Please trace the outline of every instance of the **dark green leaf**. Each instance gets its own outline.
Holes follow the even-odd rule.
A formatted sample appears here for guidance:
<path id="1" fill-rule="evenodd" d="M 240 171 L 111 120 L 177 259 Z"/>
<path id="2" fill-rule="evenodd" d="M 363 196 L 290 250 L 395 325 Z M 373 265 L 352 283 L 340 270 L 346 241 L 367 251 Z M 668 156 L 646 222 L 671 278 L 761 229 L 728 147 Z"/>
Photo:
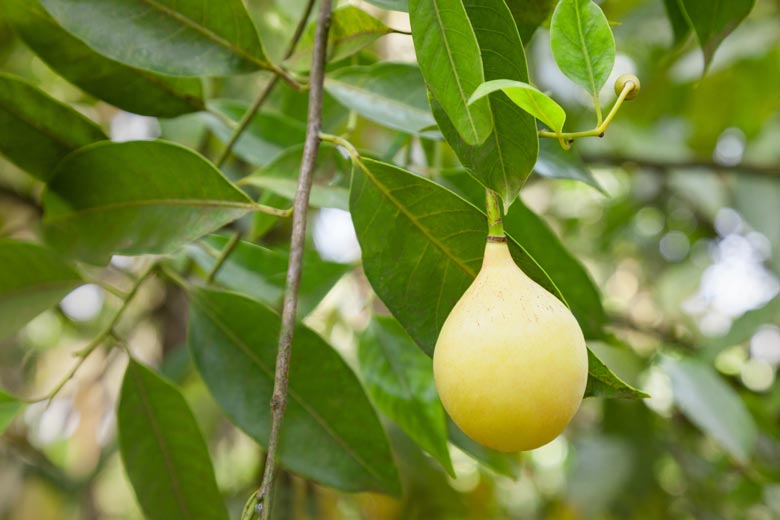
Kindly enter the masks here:
<path id="1" fill-rule="evenodd" d="M 316 167 L 314 173 L 314 181 L 310 195 L 310 205 L 314 207 L 328 207 L 348 210 L 348 186 L 351 164 L 336 147 L 327 143 L 321 143 L 316 161 Z M 240 184 L 258 187 L 283 197 L 288 200 L 293 200 L 297 187 L 297 180 L 300 169 L 303 151 L 303 145 L 297 145 L 285 150 L 270 163 L 241 180 Z"/>
<path id="2" fill-rule="evenodd" d="M 333 10 L 328 39 L 328 49 L 326 59 L 330 62 L 341 60 L 356 53 L 382 36 L 393 32 L 379 20 L 360 9 L 351 5 L 349 5 Z M 313 21 L 306 29 L 294 53 L 285 63 L 290 69 L 302 71 L 310 69 L 316 26 Z"/>
<path id="3" fill-rule="evenodd" d="M 689 22 L 696 34 L 703 53 L 706 71 L 718 47 L 727 36 L 746 18 L 755 4 L 755 0 L 734 0 L 714 2 L 706 0 L 679 0 Z"/>
<path id="4" fill-rule="evenodd" d="M 22 407 L 22 403 L 11 396 L 0 390 L 0 436 L 6 430 Z"/>
<path id="5" fill-rule="evenodd" d="M 673 46 L 677 47 L 687 40 L 691 32 L 691 28 L 686 16 L 681 7 L 680 0 L 664 0 L 664 4 L 667 17 L 671 26 L 673 35 Z"/>
<path id="6" fill-rule="evenodd" d="M 589 375 L 585 392 L 585 397 L 621 398 L 624 399 L 637 399 L 649 397 L 649 395 L 629 385 L 623 381 L 608 368 L 589 348 L 588 351 L 588 369 Z"/>
<path id="7" fill-rule="evenodd" d="M 484 80 L 484 76 L 480 51 L 475 34 L 462 3 L 442 0 L 410 0 L 409 5 L 413 38 L 419 65 L 423 76 L 434 98 L 440 105 L 466 143 L 476 145 L 485 141 L 491 133 L 493 124 L 490 106 L 486 99 L 470 106 L 467 102 L 470 95 Z"/>
<path id="8" fill-rule="evenodd" d="M 43 197 L 45 234 L 48 241 L 62 251 L 90 262 L 103 263 L 113 254 L 167 253 L 238 218 L 254 207 L 252 201 L 232 184 L 210 163 L 188 148 L 161 141 L 141 141 L 124 143 L 99 143 L 83 148 L 67 157 L 58 167 Z"/>
<path id="9" fill-rule="evenodd" d="M 0 320 L 0 339 L 7 337 L 40 313 L 56 304 L 71 291 L 83 283 L 81 276 L 54 252 L 37 244 L 7 239 L 0 239 Z"/>
<path id="10" fill-rule="evenodd" d="M 227 520 L 228 514 L 214 477 L 214 472 L 206 443 L 191 411 L 183 397 L 176 388 L 146 367 L 132 360 L 127 367 L 123 382 L 117 412 L 119 447 L 125 469 L 144 513 L 150 520 L 190 519 Z"/>
<path id="11" fill-rule="evenodd" d="M 284 251 L 269 249 L 241 240 L 216 276 L 216 282 L 227 288 L 247 295 L 272 307 L 279 308 L 282 300 L 285 287 L 289 253 Z M 304 266 L 299 291 L 299 313 L 302 318 L 310 313 L 320 302 L 337 281 L 349 270 L 352 266 L 322 261 L 316 251 L 304 252 Z M 209 271 L 216 262 L 216 254 L 209 254 L 200 246 L 194 245 L 188 248 L 189 254 L 204 271 Z M 214 253 L 220 253 L 230 239 L 219 235 L 213 235 L 204 239 L 205 244 L 214 249 Z"/>
<path id="12" fill-rule="evenodd" d="M 517 478 L 520 472 L 519 461 L 515 455 L 495 451 L 480 444 L 469 438 L 453 421 L 448 418 L 447 423 L 448 434 L 452 443 L 474 459 L 486 467 L 499 474 L 512 478 Z"/>
<path id="13" fill-rule="evenodd" d="M 412 64 L 390 63 L 379 63 L 374 65 L 361 67 L 350 67 L 337 70 L 327 76 L 325 86 L 327 92 L 343 105 L 375 123 L 407 133 L 416 134 L 422 129 L 435 124 L 429 108 L 425 84 L 418 68 Z"/>
<path id="14" fill-rule="evenodd" d="M 506 0 L 506 3 L 511 12 L 516 24 L 523 43 L 528 44 L 535 31 L 541 24 L 545 22 L 552 12 L 557 0 Z"/>
<path id="15" fill-rule="evenodd" d="M 306 128 L 304 124 L 281 114 L 270 112 L 258 112 L 252 119 L 247 128 L 235 144 L 234 151 L 238 156 L 250 163 L 261 167 L 271 162 L 286 149 L 304 141 Z M 242 101 L 221 99 L 223 100 L 209 100 L 208 104 L 210 108 L 222 114 L 237 123 L 249 108 L 248 104 Z M 222 142 L 227 142 L 233 132 L 233 128 L 227 125 L 220 118 L 208 113 L 204 115 L 209 127 Z"/>
<path id="16" fill-rule="evenodd" d="M 470 99 L 470 103 L 489 95 L 494 92 L 501 91 L 513 102 L 529 114 L 538 119 L 556 133 L 562 133 L 566 117 L 564 109 L 556 102 L 548 96 L 534 87 L 524 82 L 501 79 L 486 82 L 479 86 Z"/>
<path id="17" fill-rule="evenodd" d="M 9 15 L 15 29 L 30 48 L 51 67 L 66 79 L 90 94 L 124 110 L 139 114 L 161 117 L 170 117 L 202 110 L 204 105 L 201 81 L 197 79 L 169 77 L 126 66 L 98 54 L 78 39 L 72 36 L 58 25 L 41 6 L 39 0 L 7 0 Z"/>
<path id="18" fill-rule="evenodd" d="M 662 368 L 671 378 L 675 401 L 690 420 L 706 433 L 718 441 L 730 454 L 743 463 L 749 459 L 755 447 L 758 435 L 758 431 L 754 421 L 741 399 L 720 377 L 710 366 L 693 359 L 676 359 L 664 357 L 661 363 Z"/>
<path id="19" fill-rule="evenodd" d="M 74 150 L 90 143 L 108 138 L 97 125 L 68 106 L 50 97 L 45 93 L 26 81 L 14 76 L 0 72 L 0 151 L 16 164 L 44 182 L 50 178 L 54 168 L 61 159 Z"/>
<path id="20" fill-rule="evenodd" d="M 597 96 L 612 71 L 615 58 L 615 44 L 611 29 L 605 15 L 597 5 L 590 0 L 561 0 L 553 13 L 550 31 L 550 42 L 555 60 L 563 73 L 574 82 L 583 88 L 592 96 Z"/>
<path id="21" fill-rule="evenodd" d="M 447 443 L 446 423 L 444 410 L 438 398 L 433 377 L 432 361 L 414 343 L 397 321 L 391 317 L 376 316 L 359 341 L 358 359 L 368 393 L 377 408 L 393 420 L 423 449 L 436 458 L 449 473 L 454 476 Z"/>
<path id="22" fill-rule="evenodd" d="M 324 484 L 348 491 L 372 490 L 398 494 L 400 490 L 397 472 L 385 433 L 356 376 L 333 349 L 311 330 L 301 325 L 295 331 L 290 369 L 287 411 L 281 432 L 280 461 L 287 469 Z M 280 325 L 279 315 L 260 303 L 240 295 L 204 289 L 191 291 L 192 303 L 189 330 L 189 339 L 195 363 L 214 397 L 231 419 L 261 445 L 267 445 L 271 418 L 269 402 L 273 391 L 274 371 Z"/>
<path id="23" fill-rule="evenodd" d="M 591 186 L 606 195 L 605 191 L 576 151 L 572 149 L 568 150 L 563 150 L 557 141 L 550 139 L 542 139 L 540 143 L 539 155 L 534 170 L 539 175 L 553 179 L 569 179 L 579 181 Z"/>
<path id="24" fill-rule="evenodd" d="M 270 66 L 254 26 L 241 0 L 221 0 L 217 2 L 209 0 L 40 0 L 48 12 L 69 32 L 103 55 L 130 66 L 176 76 L 222 75 L 250 72 Z"/>
<path id="25" fill-rule="evenodd" d="M 479 146 L 470 146 L 460 136 L 437 101 L 431 102 L 436 119 L 444 135 L 453 148 L 461 162 L 481 184 L 499 193 L 503 200 L 505 207 L 509 207 L 532 170 L 537 157 L 538 145 L 537 127 L 534 119 L 511 102 L 502 93 L 495 93 L 488 97 L 493 130 L 487 140 Z M 477 38 L 481 53 L 485 79 L 490 80 L 506 79 L 521 81 L 529 81 L 523 46 L 506 5 L 500 0 L 465 0 L 464 5 Z"/>

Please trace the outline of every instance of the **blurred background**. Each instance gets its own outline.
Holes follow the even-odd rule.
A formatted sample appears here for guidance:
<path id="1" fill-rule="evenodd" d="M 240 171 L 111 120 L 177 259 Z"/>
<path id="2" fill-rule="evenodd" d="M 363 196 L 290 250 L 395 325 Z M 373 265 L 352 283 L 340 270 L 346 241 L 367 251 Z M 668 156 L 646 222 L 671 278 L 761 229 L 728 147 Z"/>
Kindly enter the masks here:
<path id="1" fill-rule="evenodd" d="M 575 148 L 583 161 L 571 163 L 604 193 L 585 183 L 532 176 L 521 198 L 547 221 L 597 282 L 614 326 L 615 342 L 590 345 L 619 376 L 653 396 L 643 401 L 587 399 L 566 433 L 549 445 L 487 468 L 452 446 L 456 478 L 451 478 L 394 426 L 387 424 L 407 492 L 401 501 L 373 494 L 345 494 L 282 473 L 275 512 L 278 519 L 734 519 L 767 520 L 780 518 L 780 298 L 780 1 L 759 0 L 747 20 L 722 44 L 704 78 L 702 55 L 692 35 L 677 44 L 662 0 L 609 0 L 599 3 L 614 26 L 618 52 L 614 74 L 637 73 L 643 84 L 638 99 L 625 104 L 603 139 L 577 141 Z M 97 351 L 50 405 L 29 405 L 0 439 L 0 519 L 142 519 L 117 454 L 114 410 L 125 359 L 118 351 Z M 219 483 L 236 518 L 247 495 L 256 487 L 262 458 L 259 447 L 227 421 L 193 370 L 185 347 L 187 302 L 178 288 L 159 280 L 146 285 L 119 326 L 131 349 L 181 386 L 209 441 Z M 118 298 L 96 285 L 84 285 L 26 326 L 17 336 L 0 342 L 0 387 L 19 395 L 34 396 L 46 393 L 73 366 L 73 352 L 89 342 L 117 309 Z M 116 141 L 162 137 L 187 144 L 212 158 L 221 150 L 224 131 L 215 118 L 202 113 L 165 121 L 126 113 L 89 97 L 53 72 L 16 37 L 0 10 L 0 70 L 24 77 L 101 124 Z M 357 339 L 373 313 L 381 310 L 359 268 L 360 250 L 347 211 L 328 207 L 313 212 L 310 245 L 326 261 L 344 264 L 343 275 L 305 320 L 353 363 Z M 40 183 L 0 157 L 0 236 L 34 239 L 40 217 Z M 549 48 L 549 32 L 542 27 L 526 45 L 532 80 L 567 108 L 569 131 L 593 126 L 592 102 L 558 71 Z M 298 0 L 249 0 L 248 6 L 272 58 L 280 56 L 305 2 Z M 360 147 L 381 151 L 396 145 L 396 133 L 365 120 L 349 121 L 347 110 L 328 97 L 325 109 L 325 130 L 336 131 L 354 123 L 351 140 Z M 392 33 L 362 52 L 356 61 L 415 61 L 411 37 Z M 269 77 L 263 73 L 207 82 L 210 96 L 250 101 Z M 261 215 L 239 223 L 262 245 L 285 244 L 290 234 L 286 223 Z M 266 108 L 304 122 L 306 97 L 281 86 Z M 118 288 L 128 287 L 147 259 L 115 257 L 103 278 Z M 415 137 L 398 152 L 413 171 L 437 175 L 426 162 L 426 143 Z M 395 29 L 409 30 L 408 16 L 354 1 Z M 236 159 L 225 168 L 231 176 L 245 176 L 253 167 Z M 440 165 L 457 167 L 452 152 L 442 146 Z M 610 86 L 602 92 L 602 103 L 609 107 L 615 98 Z M 263 194 L 268 204 L 285 198 Z"/>

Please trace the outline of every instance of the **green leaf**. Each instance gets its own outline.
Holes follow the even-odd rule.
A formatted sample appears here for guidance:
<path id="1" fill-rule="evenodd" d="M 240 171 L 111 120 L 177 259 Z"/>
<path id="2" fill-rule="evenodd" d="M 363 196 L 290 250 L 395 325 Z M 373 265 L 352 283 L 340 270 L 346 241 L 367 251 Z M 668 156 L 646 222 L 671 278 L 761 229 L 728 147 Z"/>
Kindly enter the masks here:
<path id="1" fill-rule="evenodd" d="M 452 443 L 475 460 L 496 473 L 515 479 L 520 475 L 520 467 L 518 458 L 513 454 L 509 454 L 496 451 L 486 447 L 476 442 L 467 436 L 452 420 L 448 418 L 447 423 L 448 434 Z"/>
<path id="2" fill-rule="evenodd" d="M 489 95 L 493 131 L 486 141 L 478 146 L 471 146 L 463 141 L 437 102 L 431 101 L 435 116 L 444 135 L 453 148 L 461 162 L 482 185 L 499 193 L 504 201 L 504 206 L 509 207 L 532 170 L 537 157 L 538 147 L 537 125 L 533 118 L 516 106 L 500 93 Z M 480 48 L 485 78 L 489 80 L 504 79 L 527 81 L 528 75 L 523 46 L 506 5 L 500 0 L 465 0 L 464 5 L 476 35 Z"/>
<path id="3" fill-rule="evenodd" d="M 341 153 L 338 148 L 328 143 L 321 143 L 315 164 L 314 179 L 310 195 L 310 207 L 328 207 L 348 210 L 348 186 L 351 163 Z M 241 180 L 239 184 L 255 186 L 276 194 L 288 200 L 293 200 L 296 191 L 303 152 L 303 145 L 296 145 L 285 150 L 270 163 Z"/>
<path id="4" fill-rule="evenodd" d="M 333 11 L 328 39 L 328 48 L 326 58 L 327 62 L 335 62 L 353 55 L 372 43 L 380 37 L 393 32 L 379 20 L 355 6 L 347 5 Z M 312 22 L 307 27 L 295 51 L 285 63 L 287 67 L 299 71 L 304 71 L 310 68 L 316 28 L 316 22 Z"/>
<path id="5" fill-rule="evenodd" d="M 1 390 L 0 391 L 0 436 L 6 430 L 22 407 L 22 403 L 16 399 Z"/>
<path id="6" fill-rule="evenodd" d="M 408 0 L 366 0 L 370 3 L 383 9 L 399 11 L 404 12 L 408 12 Z"/>
<path id="7" fill-rule="evenodd" d="M 391 165 L 366 159 L 366 171 L 353 175 L 350 206 L 357 235 L 361 246 L 364 270 L 375 291 L 425 353 L 431 354 L 440 329 L 449 312 L 479 271 L 486 242 L 487 227 L 485 214 L 474 206 L 438 184 Z M 525 273 L 559 298 L 564 300 L 556 285 L 530 255 L 512 238 L 510 249 L 515 260 Z"/>
<path id="8" fill-rule="evenodd" d="M 708 360 L 714 360 L 720 352 L 728 347 L 736 345 L 749 340 L 757 331 L 761 326 L 780 321 L 780 297 L 776 297 L 764 306 L 760 308 L 748 311 L 733 322 L 729 330 L 725 335 L 708 339 L 704 341 L 704 347 L 700 353 L 701 358 Z"/>
<path id="9" fill-rule="evenodd" d="M 67 157 L 58 167 L 43 196 L 44 216 L 44 231 L 48 242 L 65 253 L 93 263 L 104 263 L 114 254 L 168 253 L 240 217 L 254 208 L 252 201 L 232 184 L 210 163 L 188 148 L 161 141 L 140 141 L 123 143 L 98 143 L 81 149 Z"/>
<path id="10" fill-rule="evenodd" d="M 176 76 L 226 75 L 250 72 L 270 66 L 254 25 L 241 0 L 222 0 L 218 2 L 207 0 L 41 0 L 44 7 L 66 30 L 103 55 L 130 66 Z"/>
<path id="11" fill-rule="evenodd" d="M 533 171 L 546 178 L 575 180 L 591 186 L 605 195 L 608 195 L 576 151 L 575 149 L 566 150 L 562 149 L 557 141 L 549 139 L 542 139 L 540 143 L 539 155 Z"/>
<path id="12" fill-rule="evenodd" d="M 476 145 L 486 141 L 492 130 L 492 118 L 489 104 L 486 99 L 470 106 L 467 102 L 469 95 L 485 80 L 478 42 L 461 1 L 427 0 L 411 0 L 409 4 L 411 25 L 418 62 L 425 81 L 433 95 L 466 143 Z"/>
<path id="13" fill-rule="evenodd" d="M 369 120 L 389 128 L 412 134 L 418 134 L 423 129 L 436 124 L 429 108 L 425 84 L 418 68 L 412 64 L 392 63 L 379 63 L 369 66 L 360 66 L 338 69 L 326 77 L 325 88 L 330 95 L 346 107 Z"/>
<path id="14" fill-rule="evenodd" d="M 722 42 L 747 16 L 755 5 L 755 0 L 731 0 L 724 2 L 713 2 L 706 0 L 679 0 L 686 17 L 695 32 L 704 56 L 705 72 L 708 68 L 717 49 Z"/>
<path id="15" fill-rule="evenodd" d="M 290 368 L 287 410 L 281 433 L 280 463 L 289 470 L 329 486 L 348 491 L 372 490 L 400 494 L 400 486 L 396 469 L 385 432 L 355 375 L 337 353 L 317 335 L 300 324 L 295 330 Z M 195 363 L 211 393 L 230 418 L 261 445 L 267 445 L 271 419 L 269 402 L 273 391 L 274 371 L 280 325 L 279 315 L 263 305 L 242 295 L 197 288 L 190 293 L 192 303 L 189 327 L 189 341 Z"/>
<path id="16" fill-rule="evenodd" d="M 285 288 L 289 253 L 281 250 L 270 249 L 241 240 L 217 274 L 215 281 L 228 289 L 242 293 L 275 308 L 280 308 Z M 352 266 L 323 261 L 316 252 L 307 250 L 304 254 L 304 267 L 300 283 L 298 312 L 301 318 L 310 313 L 320 302 L 335 284 Z M 210 271 L 216 262 L 215 255 L 207 253 L 201 246 L 194 245 L 188 248 L 189 256 L 205 271 Z M 220 253 L 230 239 L 220 235 L 212 235 L 204 239 L 205 244 Z"/>
<path id="17" fill-rule="evenodd" d="M 145 515 L 152 520 L 196 518 L 206 520 L 227 520 L 228 514 L 215 480 L 213 468 L 206 443 L 193 415 L 184 398 L 174 386 L 143 365 L 131 360 L 126 370 L 121 390 L 117 413 L 119 447 L 124 467 Z"/>
<path id="18" fill-rule="evenodd" d="M 561 0 L 552 15 L 550 31 L 550 42 L 555 60 L 563 74 L 583 88 L 592 96 L 597 96 L 612 71 L 615 58 L 615 42 L 610 26 L 602 10 L 592 0 Z"/>
<path id="19" fill-rule="evenodd" d="M 306 129 L 304 124 L 281 114 L 270 112 L 259 112 L 254 115 L 247 128 L 235 144 L 234 149 L 235 154 L 251 164 L 261 166 L 270 163 L 289 147 L 304 142 Z M 222 114 L 234 122 L 238 122 L 249 108 L 249 103 L 237 100 L 218 99 L 208 101 L 209 108 Z M 233 132 L 233 128 L 226 125 L 224 121 L 212 114 L 206 113 L 203 115 L 209 127 L 222 142 L 228 142 Z"/>
<path id="20" fill-rule="evenodd" d="M 618 377 L 615 373 L 606 366 L 590 348 L 588 348 L 588 379 L 584 397 L 622 398 L 623 399 L 638 399 L 650 397 L 648 394 L 629 385 Z"/>
<path id="21" fill-rule="evenodd" d="M 736 459 L 743 463 L 747 462 L 755 448 L 758 435 L 758 431 L 754 421 L 744 404 L 734 390 L 724 382 L 710 366 L 693 359 L 675 359 L 665 356 L 661 362 L 661 366 L 671 379 L 675 401 L 688 418 L 702 430 L 715 439 Z"/>
<path id="22" fill-rule="evenodd" d="M 506 0 L 506 4 L 511 12 L 523 43 L 528 44 L 537 28 L 545 22 L 552 12 L 557 0 Z"/>
<path id="23" fill-rule="evenodd" d="M 561 133 L 566 119 L 566 114 L 563 108 L 551 98 L 534 87 L 524 82 L 502 79 L 486 82 L 479 86 L 470 99 L 470 104 L 494 92 L 501 91 L 505 93 L 511 101 L 528 113 L 538 119 L 556 133 Z"/>
<path id="24" fill-rule="evenodd" d="M 7 239 L 0 239 L 0 309 L 0 339 L 7 337 L 45 310 L 55 305 L 71 291 L 83 283 L 81 276 L 56 253 L 38 244 Z"/>
<path id="25" fill-rule="evenodd" d="M 673 35 L 673 46 L 678 47 L 687 40 L 691 32 L 691 28 L 679 0 L 664 0 L 664 5 L 667 17 L 671 26 Z"/>
<path id="26" fill-rule="evenodd" d="M 54 168 L 61 159 L 74 150 L 90 143 L 108 138 L 97 125 L 70 107 L 61 103 L 21 78 L 0 72 L 0 151 L 13 162 L 37 178 L 45 182 L 49 179 Z"/>
<path id="27" fill-rule="evenodd" d="M 369 395 L 377 408 L 393 420 L 423 449 L 437 459 L 450 475 L 454 476 L 447 443 L 445 412 L 438 398 L 433 377 L 432 360 L 419 349 L 397 321 L 391 317 L 376 316 L 360 339 L 358 349 L 360 368 Z"/>
<path id="28" fill-rule="evenodd" d="M 183 114 L 202 110 L 204 105 L 201 81 L 197 79 L 169 77 L 126 66 L 102 56 L 60 27 L 43 8 L 38 0 L 7 0 L 8 13 L 15 29 L 30 48 L 57 73 L 86 92 L 124 110 L 138 114 L 161 117 L 173 117 Z"/>

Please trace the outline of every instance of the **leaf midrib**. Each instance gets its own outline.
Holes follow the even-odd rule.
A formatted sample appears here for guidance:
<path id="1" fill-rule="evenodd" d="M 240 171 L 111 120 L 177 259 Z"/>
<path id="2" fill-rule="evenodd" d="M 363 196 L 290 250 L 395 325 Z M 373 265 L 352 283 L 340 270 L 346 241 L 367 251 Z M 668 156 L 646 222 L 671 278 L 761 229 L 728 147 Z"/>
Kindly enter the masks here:
<path id="1" fill-rule="evenodd" d="M 384 483 L 384 478 L 366 461 L 345 442 L 335 431 L 330 428 L 324 418 L 309 406 L 293 388 L 289 386 L 288 395 L 294 399 L 337 444 L 361 466 L 380 483 Z M 198 298 L 200 306 L 218 328 L 256 365 L 273 381 L 274 373 L 252 349 L 235 334 L 220 318 L 219 312 L 214 310 L 204 298 Z"/>
<path id="2" fill-rule="evenodd" d="M 382 101 L 383 103 L 399 107 L 415 113 L 420 117 L 433 121 L 433 119 L 429 112 L 426 111 L 412 105 L 404 103 L 400 101 L 352 84 L 330 77 L 326 79 L 326 89 L 328 83 L 335 84 L 350 91 L 355 92 L 364 93 L 365 97 Z"/>
<path id="3" fill-rule="evenodd" d="M 588 73 L 591 86 L 592 93 L 594 96 L 598 93 L 595 84 L 595 78 L 590 57 L 582 28 L 582 22 L 580 14 L 580 4 L 579 0 L 574 0 L 574 9 L 577 22 L 577 29 L 580 40 L 582 52 Z"/>

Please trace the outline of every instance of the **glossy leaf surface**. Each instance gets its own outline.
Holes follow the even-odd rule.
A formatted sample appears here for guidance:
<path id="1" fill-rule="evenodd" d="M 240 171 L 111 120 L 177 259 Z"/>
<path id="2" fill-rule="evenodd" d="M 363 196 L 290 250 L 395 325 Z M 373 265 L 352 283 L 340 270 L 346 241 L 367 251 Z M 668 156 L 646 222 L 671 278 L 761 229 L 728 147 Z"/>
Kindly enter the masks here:
<path id="1" fill-rule="evenodd" d="M 755 4 L 755 0 L 733 0 L 714 2 L 706 0 L 679 0 L 687 19 L 695 32 L 704 56 L 705 70 L 709 67 L 715 52 L 724 39 L 746 18 Z"/>
<path id="2" fill-rule="evenodd" d="M 206 0 L 41 0 L 46 9 L 59 24 L 99 53 L 127 65 L 160 73 L 181 76 L 222 75 L 250 72 L 270 66 L 254 25 L 241 0 L 222 0 L 215 2 Z"/>
<path id="3" fill-rule="evenodd" d="M 119 449 L 125 469 L 144 513 L 150 520 L 190 519 L 227 520 L 228 514 L 215 480 L 213 468 L 205 440 L 187 403 L 177 388 L 148 368 L 135 361 L 130 361 L 123 380 L 117 412 Z"/>
<path id="4" fill-rule="evenodd" d="M 0 72 L 0 152 L 20 167 L 44 182 L 50 178 L 57 163 L 68 154 L 78 148 L 97 141 L 108 139 L 100 127 L 70 107 L 56 100 L 23 79 Z"/>
<path id="5" fill-rule="evenodd" d="M 290 368 L 287 411 L 281 432 L 280 463 L 289 470 L 327 485 L 349 491 L 373 490 L 398 494 L 400 490 L 397 472 L 385 433 L 356 376 L 336 352 L 311 330 L 301 325 L 296 328 Z M 280 320 L 276 313 L 262 304 L 238 294 L 197 288 L 191 292 L 192 305 L 189 328 L 189 342 L 194 361 L 213 396 L 231 419 L 261 445 L 266 445 L 270 429 L 270 401 L 272 393 Z"/>
<path id="6" fill-rule="evenodd" d="M 474 102 L 497 91 L 501 91 L 518 106 L 531 115 L 538 119 L 556 133 L 562 132 L 566 117 L 566 113 L 561 106 L 548 96 L 532 86 L 524 82 L 500 79 L 486 82 L 479 86 L 472 96 L 469 102 Z"/>
<path id="7" fill-rule="evenodd" d="M 28 46 L 48 65 L 66 79 L 86 92 L 126 111 L 149 116 L 170 117 L 201 110 L 204 106 L 202 87 L 200 79 L 170 77 L 127 66 L 102 56 L 60 27 L 43 8 L 38 0 L 7 0 L 8 12 L 14 27 Z"/>
<path id="8" fill-rule="evenodd" d="M 138 141 L 123 143 L 100 143 L 80 149 L 60 164 L 43 198 L 45 235 L 48 241 L 59 250 L 93 263 L 104 263 L 113 254 L 167 253 L 238 218 L 254 207 L 252 201 L 232 184 L 210 163 L 190 149 L 162 141 Z"/>
<path id="9" fill-rule="evenodd" d="M 476 145 L 484 142 L 492 131 L 492 120 L 489 103 L 485 100 L 469 106 L 467 101 L 472 92 L 483 82 L 484 76 L 479 46 L 467 14 L 461 2 L 449 2 L 442 0 L 410 0 L 409 5 L 413 38 L 420 69 L 428 87 L 466 143 Z"/>

